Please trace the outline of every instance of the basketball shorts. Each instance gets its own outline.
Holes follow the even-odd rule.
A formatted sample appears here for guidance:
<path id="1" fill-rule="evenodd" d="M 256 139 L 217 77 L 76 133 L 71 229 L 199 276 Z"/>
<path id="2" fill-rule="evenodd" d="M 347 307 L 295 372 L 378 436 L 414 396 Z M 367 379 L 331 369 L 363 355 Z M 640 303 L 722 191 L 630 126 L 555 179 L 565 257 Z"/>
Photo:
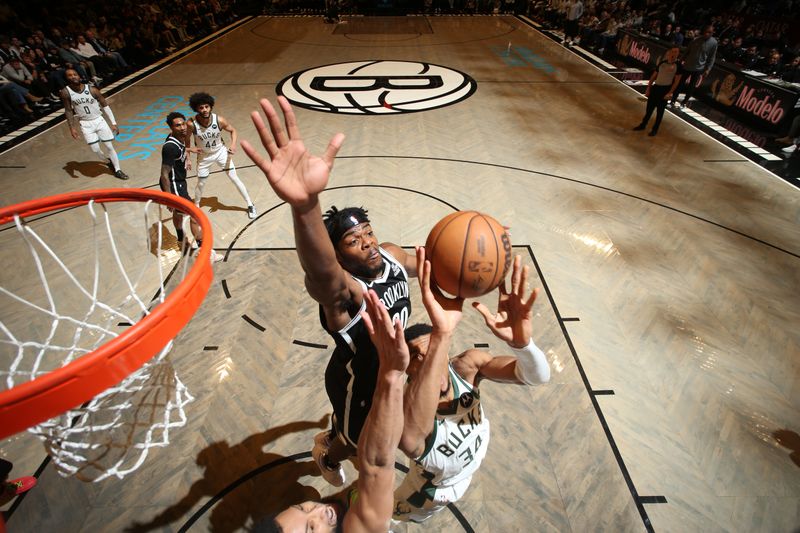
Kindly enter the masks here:
<path id="1" fill-rule="evenodd" d="M 199 161 L 197 171 L 198 178 L 203 179 L 207 178 L 209 176 L 211 167 L 215 164 L 223 169 L 235 172 L 235 166 L 232 160 L 232 155 L 228 153 L 227 148 L 223 147 L 223 148 L 212 153 L 203 153 L 201 158 Z"/>
<path id="2" fill-rule="evenodd" d="M 334 353 L 328 364 L 325 375 L 325 382 L 326 390 L 334 412 L 333 428 L 336 435 L 346 443 L 356 448 L 360 434 L 370 409 L 377 379 L 377 361 L 372 364 L 368 359 L 362 360 L 355 358 L 345 365 Z"/>
<path id="3" fill-rule="evenodd" d="M 194 201 L 189 194 L 188 189 L 187 182 L 184 180 L 170 180 L 170 190 L 165 192 L 169 192 L 192 202 Z"/>
<path id="4" fill-rule="evenodd" d="M 394 501 L 393 519 L 401 521 L 422 522 L 426 520 L 443 509 L 450 503 L 458 501 L 464 494 L 470 485 L 472 477 L 468 477 L 451 485 L 436 486 L 431 483 L 424 470 L 415 463 L 411 463 L 410 469 L 401 485 L 395 490 Z"/>
<path id="5" fill-rule="evenodd" d="M 114 140 L 114 136 L 109 126 L 103 117 L 102 116 L 89 120 L 80 120 L 80 126 L 87 144 L 93 144 L 99 141 L 109 142 Z"/>

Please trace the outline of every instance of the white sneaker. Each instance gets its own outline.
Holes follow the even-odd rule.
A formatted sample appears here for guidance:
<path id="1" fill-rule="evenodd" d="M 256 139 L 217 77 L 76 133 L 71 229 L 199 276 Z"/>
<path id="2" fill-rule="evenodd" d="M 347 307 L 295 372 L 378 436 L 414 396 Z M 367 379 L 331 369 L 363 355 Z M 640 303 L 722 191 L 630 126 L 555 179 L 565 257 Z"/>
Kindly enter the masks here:
<path id="1" fill-rule="evenodd" d="M 786 154 L 790 154 L 794 153 L 797 149 L 797 145 L 794 144 L 782 149 L 782 152 Z"/>
<path id="2" fill-rule="evenodd" d="M 336 487 L 340 487 L 344 485 L 345 481 L 345 476 L 343 468 L 341 464 L 337 468 L 333 469 L 329 468 L 325 465 L 324 458 L 327 454 L 330 444 L 329 431 L 324 431 L 314 436 L 314 446 L 312 450 L 312 457 L 320 470 L 323 478 L 330 484 Z"/>
<path id="3" fill-rule="evenodd" d="M 222 261 L 224 259 L 224 255 L 220 254 L 213 250 L 211 250 L 210 259 L 212 264 Z"/>
<path id="4" fill-rule="evenodd" d="M 251 219 L 255 219 L 257 215 L 256 209 L 254 205 L 252 204 L 250 205 L 249 205 L 247 209 L 248 213 L 248 217 Z"/>

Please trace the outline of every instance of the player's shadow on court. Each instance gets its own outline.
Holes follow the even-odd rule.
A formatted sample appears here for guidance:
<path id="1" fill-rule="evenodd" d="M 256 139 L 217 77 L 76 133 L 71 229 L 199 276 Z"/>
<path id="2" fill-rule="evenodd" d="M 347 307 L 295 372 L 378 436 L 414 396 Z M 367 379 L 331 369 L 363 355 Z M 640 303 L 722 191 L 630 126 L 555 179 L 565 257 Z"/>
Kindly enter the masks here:
<path id="1" fill-rule="evenodd" d="M 270 514 L 302 501 L 320 499 L 319 491 L 298 482 L 304 476 L 319 475 L 319 471 L 312 461 L 287 461 L 246 479 L 247 475 L 263 465 L 276 464 L 285 457 L 277 453 L 263 452 L 264 446 L 288 434 L 316 428 L 323 429 L 328 428 L 328 414 L 317 421 L 302 421 L 289 423 L 249 437 L 237 444 L 230 445 L 225 441 L 215 442 L 201 451 L 197 456 L 196 463 L 205 469 L 203 478 L 193 483 L 187 494 L 174 504 L 146 523 L 135 522 L 125 530 L 131 533 L 146 532 L 171 526 L 180 530 L 193 517 L 188 514 L 199 504 L 205 504 L 212 499 L 209 521 L 210 531 L 225 533 L 243 529 L 250 518 L 255 522 Z M 194 513 L 196 518 L 201 519 L 202 509 Z"/>
<path id="2" fill-rule="evenodd" d="M 240 211 L 247 214 L 247 207 L 227 205 L 221 202 L 217 196 L 211 196 L 209 197 L 203 197 L 200 203 L 200 207 L 207 207 L 211 213 L 218 211 Z"/>
<path id="3" fill-rule="evenodd" d="M 83 177 L 94 178 L 104 175 L 114 176 L 114 174 L 107 164 L 99 161 L 87 161 L 81 162 L 75 161 L 71 161 L 66 163 L 63 169 L 71 178 L 76 179 Z"/>
<path id="4" fill-rule="evenodd" d="M 790 450 L 790 458 L 796 466 L 800 467 L 800 435 L 793 431 L 786 429 L 775 430 L 772 435 L 781 446 Z"/>

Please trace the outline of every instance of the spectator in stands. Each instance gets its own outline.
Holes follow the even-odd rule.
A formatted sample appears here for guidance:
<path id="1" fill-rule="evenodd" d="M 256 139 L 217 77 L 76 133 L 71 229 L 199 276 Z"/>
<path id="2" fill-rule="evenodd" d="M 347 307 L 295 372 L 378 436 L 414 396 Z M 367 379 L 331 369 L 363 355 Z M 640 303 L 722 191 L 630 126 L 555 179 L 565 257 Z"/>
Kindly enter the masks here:
<path id="1" fill-rule="evenodd" d="M 90 61 L 94 66 L 96 71 L 100 73 L 104 76 L 111 76 L 115 70 L 116 63 L 114 59 L 100 54 L 86 39 L 84 35 L 81 34 L 76 37 L 76 40 L 71 47 L 71 51 L 80 57 L 81 59 Z"/>
<path id="2" fill-rule="evenodd" d="M 84 34 L 86 42 L 87 42 L 93 47 L 96 52 L 105 58 L 113 60 L 114 70 L 123 72 L 127 70 L 129 66 L 123 57 L 119 52 L 112 50 L 97 38 L 93 30 L 87 29 Z"/>
<path id="3" fill-rule="evenodd" d="M 792 83 L 800 83 L 800 56 L 795 56 L 791 61 L 791 62 L 784 66 L 780 74 L 780 78 L 784 81 Z"/>
<path id="4" fill-rule="evenodd" d="M 778 51 L 773 49 L 765 59 L 761 63 L 756 66 L 756 70 L 765 74 L 770 77 L 778 77 L 782 71 L 784 66 L 781 60 L 781 56 Z"/>
<path id="5" fill-rule="evenodd" d="M 81 76 L 84 81 L 93 81 L 95 85 L 99 86 L 103 79 L 99 77 L 93 63 L 89 60 L 85 60 L 71 50 L 71 45 L 70 41 L 66 40 L 55 51 L 63 61 L 62 66 L 75 69 Z"/>
<path id="6" fill-rule="evenodd" d="M 16 36 L 12 36 L 11 39 L 10 50 L 16 57 L 21 58 L 23 52 L 28 50 L 28 47 L 24 45 L 20 39 Z"/>
<path id="7" fill-rule="evenodd" d="M 743 69 L 752 70 L 756 70 L 759 65 L 763 62 L 764 58 L 759 54 L 758 47 L 754 45 L 752 45 L 748 47 L 747 46 L 745 54 L 743 54 L 740 60 L 740 65 Z"/>
<path id="8" fill-rule="evenodd" d="M 51 51 L 40 48 L 35 49 L 37 63 L 41 71 L 48 72 L 48 79 L 53 81 L 55 88 L 53 92 L 57 95 L 66 84 L 66 77 L 65 75 L 66 67 L 63 66 L 59 57 Z"/>
<path id="9" fill-rule="evenodd" d="M 28 90 L 33 96 L 41 99 L 45 97 L 49 94 L 46 83 L 41 82 L 36 71 L 32 72 L 22 63 L 21 59 L 14 57 L 10 62 L 3 67 L 2 71 L 2 75 L 9 80 L 14 82 Z"/>

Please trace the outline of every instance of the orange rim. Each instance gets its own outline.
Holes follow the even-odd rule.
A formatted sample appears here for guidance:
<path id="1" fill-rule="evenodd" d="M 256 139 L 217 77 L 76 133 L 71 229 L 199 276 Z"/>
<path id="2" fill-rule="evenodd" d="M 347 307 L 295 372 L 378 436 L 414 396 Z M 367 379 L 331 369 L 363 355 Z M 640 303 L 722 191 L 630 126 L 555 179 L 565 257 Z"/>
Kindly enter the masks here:
<path id="1" fill-rule="evenodd" d="M 58 195 L 30 201 L 0 209 L 0 224 L 11 222 L 15 216 L 28 217 L 43 213 L 87 204 L 92 200 L 98 203 L 135 201 L 142 202 L 151 201 L 186 212 L 199 223 L 204 237 L 197 259 L 181 283 L 149 314 L 118 336 L 97 349 L 56 370 L 0 393 L 0 440 L 56 416 L 89 400 L 104 390 L 120 382 L 127 376 L 141 367 L 154 356 L 189 322 L 208 292 L 213 276 L 210 258 L 213 239 L 211 224 L 205 213 L 192 203 L 174 194 L 140 189 L 101 189 Z"/>

